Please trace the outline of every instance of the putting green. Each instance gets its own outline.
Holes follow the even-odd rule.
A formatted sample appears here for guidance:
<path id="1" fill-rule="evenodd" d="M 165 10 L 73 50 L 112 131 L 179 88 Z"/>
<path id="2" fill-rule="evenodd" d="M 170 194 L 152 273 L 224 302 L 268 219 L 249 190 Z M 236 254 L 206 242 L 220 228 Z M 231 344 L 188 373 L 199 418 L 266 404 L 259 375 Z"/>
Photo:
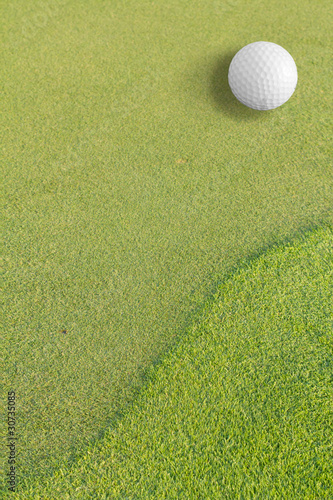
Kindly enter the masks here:
<path id="1" fill-rule="evenodd" d="M 147 373 L 147 386 L 133 406 L 129 408 L 118 426 L 108 431 L 104 439 L 89 449 L 71 470 L 64 465 L 51 480 L 32 485 L 23 498 L 103 499 L 110 498 L 179 499 L 186 498 L 327 498 L 333 487 L 332 465 L 333 404 L 333 227 L 320 229 L 292 244 L 275 248 L 242 268 L 235 275 L 220 286 L 216 295 L 205 304 L 201 317 L 174 351 L 169 353 L 162 362 Z"/>
<path id="2" fill-rule="evenodd" d="M 143 374 L 154 362 L 187 337 L 190 326 L 199 319 L 205 302 L 242 262 L 252 260 L 276 244 L 283 244 L 333 221 L 333 180 L 330 148 L 332 91 L 331 80 L 330 3 L 272 1 L 264 9 L 261 2 L 150 1 L 58 0 L 37 3 L 32 0 L 1 2 L 2 69 L 0 79 L 3 95 L 1 112 L 3 183 L 2 191 L 5 318 L 1 358 L 3 402 L 11 390 L 16 394 L 17 487 L 48 477 L 65 464 L 72 466 L 91 444 L 100 442 L 108 428 L 117 426 L 122 413 L 145 385 Z M 227 84 L 227 70 L 232 57 L 241 47 L 255 40 L 268 40 L 285 47 L 296 61 L 299 79 L 295 93 L 287 104 L 270 112 L 253 111 L 237 102 Z M 5 487 L 8 457 L 7 447 L 0 460 L 1 494 Z M 1 434 L 8 436 L 7 418 L 1 420 Z"/>

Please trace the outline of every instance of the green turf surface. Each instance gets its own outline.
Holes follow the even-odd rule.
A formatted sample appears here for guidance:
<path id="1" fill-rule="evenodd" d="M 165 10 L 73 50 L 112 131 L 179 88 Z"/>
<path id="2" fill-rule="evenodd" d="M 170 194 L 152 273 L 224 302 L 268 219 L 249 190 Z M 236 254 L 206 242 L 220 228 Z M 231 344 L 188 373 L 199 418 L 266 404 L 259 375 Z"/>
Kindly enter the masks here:
<path id="1" fill-rule="evenodd" d="M 264 8 L 262 2 L 147 1 L 65 0 L 48 1 L 16 0 L 8 3 L 0 0 L 3 65 L 1 69 L 2 190 L 5 317 L 1 350 L 4 402 L 8 391 L 15 390 L 17 398 L 18 482 L 49 475 L 65 463 L 70 464 L 93 442 L 101 438 L 142 385 L 141 373 L 156 359 L 184 337 L 205 300 L 243 260 L 258 255 L 273 245 L 327 222 L 332 223 L 333 181 L 330 145 L 332 119 L 329 112 L 332 102 L 331 81 L 330 2 L 272 2 Z M 252 111 L 234 100 L 227 83 L 227 68 L 234 54 L 247 43 L 263 39 L 280 44 L 292 54 L 298 67 L 299 81 L 294 95 L 286 105 L 269 112 Z M 1 482 L 7 469 L 6 455 L 1 454 Z M 1 435 L 7 435 L 7 418 L 2 412 Z"/>
<path id="2" fill-rule="evenodd" d="M 108 432 L 98 445 L 87 450 L 71 471 L 64 464 L 48 484 L 31 485 L 21 498 L 102 499 L 170 499 L 260 498 L 264 499 L 299 498 L 331 498 L 333 487 L 332 463 L 333 459 L 333 227 L 318 230 L 292 244 L 275 248 L 243 267 L 232 277 L 220 286 L 215 296 L 206 303 L 201 317 L 176 348 L 146 374 L 147 386 L 133 406 L 128 409 L 119 425 Z"/>

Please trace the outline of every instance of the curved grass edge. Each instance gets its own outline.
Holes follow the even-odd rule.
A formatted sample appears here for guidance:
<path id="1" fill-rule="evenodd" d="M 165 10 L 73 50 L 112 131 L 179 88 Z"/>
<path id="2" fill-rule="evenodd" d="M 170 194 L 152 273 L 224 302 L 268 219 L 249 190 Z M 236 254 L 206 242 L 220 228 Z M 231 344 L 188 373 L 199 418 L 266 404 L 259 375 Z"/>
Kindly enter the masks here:
<path id="1" fill-rule="evenodd" d="M 325 466 L 333 456 L 326 439 L 325 450 L 321 448 L 323 460 L 307 472 L 314 479 L 307 482 L 299 462 L 299 446 L 288 448 L 290 462 L 284 462 L 284 447 L 278 452 L 268 438 L 267 424 L 273 436 L 277 436 L 278 423 L 273 416 L 278 410 L 272 403 L 271 389 L 262 393 L 263 384 L 269 379 L 273 385 L 282 380 L 287 356 L 289 368 L 303 366 L 310 358 L 312 364 L 306 382 L 294 385 L 296 375 L 289 377 L 285 387 L 291 392 L 298 387 L 304 405 L 310 396 L 315 409 L 324 401 L 313 423 L 318 446 L 322 446 L 317 435 L 324 421 L 332 433 L 332 400 L 327 392 L 332 396 L 333 350 L 332 327 L 332 307 L 329 299 L 333 297 L 333 232 L 330 226 L 324 226 L 294 241 L 276 246 L 242 266 L 227 280 L 223 280 L 214 296 L 207 300 L 201 312 L 201 320 L 195 323 L 175 348 L 145 373 L 148 385 L 127 409 L 117 428 L 109 429 L 102 440 L 86 450 L 85 455 L 69 470 L 65 467 L 44 481 L 28 485 L 16 498 L 190 498 L 224 494 L 224 498 L 235 498 L 239 495 L 263 495 L 257 498 L 276 498 L 296 492 L 300 495 L 320 493 L 325 499 L 328 486 L 333 486 Z M 241 477 L 242 466 L 249 472 L 247 445 L 253 460 L 259 443 L 261 452 L 249 480 Z M 273 456 L 283 471 L 284 484 L 268 466 Z M 222 460 L 229 464 L 232 480 L 218 471 Z M 236 432 L 240 425 L 236 417 L 242 414 L 243 434 L 252 429 L 242 446 L 242 433 Z M 290 424 L 295 409 L 292 405 L 283 417 Z M 215 407 L 222 412 L 230 426 L 223 427 Z M 265 400 L 268 405 L 266 413 L 254 408 Z M 279 299 L 275 308 L 269 308 L 278 290 Z M 314 459 L 307 447 L 309 463 Z M 308 384 L 316 393 L 306 392 Z M 254 334 L 259 321 L 260 333 Z M 254 433 L 254 426 L 262 430 Z M 200 419 L 195 418 L 200 409 Z M 308 435 L 303 431 L 303 441 Z M 266 462 L 259 459 L 266 455 Z M 304 286 L 310 291 L 304 294 Z"/>

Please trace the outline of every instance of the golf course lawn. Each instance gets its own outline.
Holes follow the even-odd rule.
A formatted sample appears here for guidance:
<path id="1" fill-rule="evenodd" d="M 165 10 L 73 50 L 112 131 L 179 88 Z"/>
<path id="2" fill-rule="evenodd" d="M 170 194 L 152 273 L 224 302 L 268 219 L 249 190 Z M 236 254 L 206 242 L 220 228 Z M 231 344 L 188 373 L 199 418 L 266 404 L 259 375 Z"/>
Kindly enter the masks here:
<path id="1" fill-rule="evenodd" d="M 191 328 L 187 336 L 158 364 L 146 373 L 147 386 L 133 406 L 128 408 L 118 426 L 112 428 L 96 446 L 89 448 L 71 469 L 63 465 L 49 481 L 30 484 L 21 498 L 105 499 L 109 498 L 176 499 L 185 498 L 329 498 L 333 488 L 332 462 L 333 404 L 333 227 L 319 229 L 294 244 L 275 248 L 242 268 L 231 278 L 221 285 L 217 293 L 204 306 L 201 319 Z"/>
<path id="2" fill-rule="evenodd" d="M 328 499 L 333 497 L 332 451 L 333 225 L 332 109 L 330 3 L 263 1 L 107 0 L 0 0 L 2 49 L 1 94 L 2 237 L 4 322 L 0 354 L 2 404 L 0 470 L 0 497 L 24 499 L 253 499 Z M 298 86 L 289 101 L 273 111 L 256 111 L 237 102 L 228 85 L 228 68 L 235 53 L 246 44 L 261 40 L 278 43 L 293 56 L 298 70 Z M 8 491 L 9 443 L 13 443 L 15 493 Z"/>

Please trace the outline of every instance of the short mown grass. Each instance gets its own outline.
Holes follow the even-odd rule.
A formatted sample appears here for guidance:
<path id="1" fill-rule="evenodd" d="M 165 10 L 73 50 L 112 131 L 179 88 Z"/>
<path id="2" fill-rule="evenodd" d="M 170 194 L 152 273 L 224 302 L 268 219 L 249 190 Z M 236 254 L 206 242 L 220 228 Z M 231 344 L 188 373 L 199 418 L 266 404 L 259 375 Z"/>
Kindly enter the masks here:
<path id="1" fill-rule="evenodd" d="M 252 344 L 244 341 L 266 317 L 268 339 L 273 339 L 280 325 L 306 339 L 302 317 L 314 311 L 307 324 L 311 333 L 330 327 L 321 307 L 330 299 L 320 285 L 316 291 L 318 307 L 309 310 L 307 284 L 293 301 L 303 310 L 286 327 L 256 278 L 247 310 L 241 292 L 215 325 L 227 330 L 220 332 L 201 320 L 203 303 L 210 315 L 211 301 L 205 302 L 221 287 L 231 286 L 240 264 L 260 258 L 275 244 L 282 246 L 298 235 L 332 222 L 333 186 L 331 144 L 332 102 L 330 2 L 274 1 L 267 3 L 242 0 L 168 0 L 15 0 L 3 2 L 0 22 L 3 45 L 0 78 L 2 112 L 0 116 L 2 185 L 1 191 L 4 316 L 0 353 L 2 403 L 0 434 L 4 437 L 0 457 L 0 499 L 7 493 L 8 453 L 7 393 L 16 392 L 16 489 L 20 498 L 151 498 L 214 496 L 219 487 L 223 496 L 246 489 L 227 472 L 261 487 L 251 468 L 242 475 L 224 459 L 227 448 L 218 419 L 237 428 L 228 404 L 245 404 L 241 385 L 223 387 L 228 378 L 255 386 L 249 370 L 228 347 L 228 338 L 237 339 L 241 361 L 250 363 Z M 228 84 L 228 66 L 239 48 L 257 39 L 278 43 L 293 55 L 300 75 L 296 90 L 287 104 L 266 113 L 247 108 L 235 99 Z M 143 433 L 135 406 L 138 397 L 151 398 L 157 412 Z M 202 371 L 189 363 L 201 334 L 207 358 L 197 359 Z M 233 365 L 247 373 L 246 379 L 223 363 L 222 344 Z M 242 449 L 235 436 L 228 441 L 233 461 L 244 465 L 233 448 Z M 142 448 L 133 446 L 132 422 L 137 424 Z M 170 414 L 183 417 L 188 429 L 170 419 Z M 157 391 L 168 391 L 161 397 L 167 408 L 158 408 Z M 288 292 L 279 296 L 281 307 L 290 303 Z M 155 363 L 151 377 L 148 386 L 143 374 Z M 175 372 L 179 378 L 180 402 L 175 393 Z M 283 291 L 298 283 L 285 278 Z M 267 352 L 269 344 L 262 333 L 257 333 Z M 196 416 L 209 430 L 195 427 Z M 178 352 L 181 359 L 165 357 L 168 352 Z M 256 370 L 264 370 L 257 358 L 252 358 Z M 319 497 L 326 493 L 319 483 Z M 210 356 L 216 351 L 216 366 Z M 142 402 L 145 413 L 151 406 Z M 260 271 L 267 278 L 268 268 Z"/>
<path id="2" fill-rule="evenodd" d="M 15 496 L 24 499 L 192 499 L 295 499 L 332 498 L 333 480 L 333 229 L 327 225 L 284 246 L 278 246 L 241 268 L 236 274 L 221 285 L 215 297 L 207 302 L 201 319 L 167 356 L 146 374 L 147 385 L 136 401 L 129 407 L 116 428 L 111 429 L 100 442 L 87 449 L 81 459 L 71 468 L 64 467 L 56 472 L 53 478 L 34 484 L 26 484 L 24 493 Z"/>

